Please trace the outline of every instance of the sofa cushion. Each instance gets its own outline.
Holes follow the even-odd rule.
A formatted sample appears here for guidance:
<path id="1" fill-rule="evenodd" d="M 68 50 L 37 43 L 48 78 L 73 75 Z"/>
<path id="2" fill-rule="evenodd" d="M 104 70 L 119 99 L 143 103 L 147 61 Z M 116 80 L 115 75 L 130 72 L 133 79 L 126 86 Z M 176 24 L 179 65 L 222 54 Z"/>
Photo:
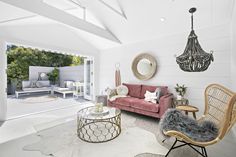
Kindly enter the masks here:
<path id="1" fill-rule="evenodd" d="M 31 88 L 31 81 L 22 81 L 22 88 Z"/>
<path id="2" fill-rule="evenodd" d="M 131 106 L 131 104 L 132 104 L 138 100 L 140 100 L 138 98 L 130 97 L 121 97 L 123 98 L 118 98 L 115 100 L 111 102 L 113 103 L 123 106 L 121 105 L 126 106 Z"/>
<path id="3" fill-rule="evenodd" d="M 38 81 L 36 82 L 40 82 L 41 86 L 44 87 L 50 87 L 50 81 L 48 80 L 40 80 L 42 81 Z"/>
<path id="4" fill-rule="evenodd" d="M 135 84 L 128 84 L 124 83 L 122 84 L 128 87 L 128 92 L 129 90 L 128 94 L 129 96 L 137 98 L 140 98 L 141 89 L 141 85 Z"/>
<path id="5" fill-rule="evenodd" d="M 142 99 L 146 98 L 145 97 L 144 94 L 145 96 L 146 91 L 152 92 L 156 92 L 154 91 L 158 88 L 161 88 L 161 96 L 164 95 L 166 95 L 168 92 L 168 87 L 166 86 L 154 86 L 146 85 L 142 85 L 142 87 L 140 97 Z"/>
<path id="6" fill-rule="evenodd" d="M 157 104 L 145 101 L 144 99 L 138 99 L 137 101 L 137 99 L 133 101 L 131 105 L 131 107 L 142 110 L 152 112 L 158 112 L 159 110 L 159 104 Z"/>
<path id="7" fill-rule="evenodd" d="M 37 91 L 49 91 L 52 89 L 49 87 L 42 87 L 40 88 L 24 88 L 21 90 L 26 91 L 32 92 Z"/>

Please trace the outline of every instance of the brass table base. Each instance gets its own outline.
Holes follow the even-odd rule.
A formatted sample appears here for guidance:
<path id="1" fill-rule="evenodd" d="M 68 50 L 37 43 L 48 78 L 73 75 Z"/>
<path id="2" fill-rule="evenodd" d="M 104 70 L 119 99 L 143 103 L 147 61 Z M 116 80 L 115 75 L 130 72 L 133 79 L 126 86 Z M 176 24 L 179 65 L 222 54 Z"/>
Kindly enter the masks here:
<path id="1" fill-rule="evenodd" d="M 116 115 L 117 116 L 102 119 L 104 118 L 101 117 L 100 119 L 99 117 L 96 119 L 90 119 L 82 114 L 78 114 L 77 123 L 78 127 L 77 128 L 77 134 L 80 139 L 87 142 L 94 143 L 100 143 L 109 141 L 114 139 L 120 135 L 121 131 L 121 115 L 120 113 Z M 78 112 L 85 112 L 82 110 L 88 110 L 88 108 L 85 108 Z"/>

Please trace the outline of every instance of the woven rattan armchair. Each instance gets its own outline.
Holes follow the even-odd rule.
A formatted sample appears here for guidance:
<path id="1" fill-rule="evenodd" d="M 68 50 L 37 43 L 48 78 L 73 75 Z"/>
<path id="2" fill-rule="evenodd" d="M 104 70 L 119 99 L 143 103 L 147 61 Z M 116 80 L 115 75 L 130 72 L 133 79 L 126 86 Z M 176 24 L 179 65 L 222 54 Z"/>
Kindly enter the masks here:
<path id="1" fill-rule="evenodd" d="M 230 130 L 236 121 L 236 93 L 235 93 L 224 87 L 220 85 L 216 84 L 211 84 L 206 88 L 205 93 L 205 110 L 203 116 L 198 120 L 199 122 L 205 120 L 211 121 L 213 122 L 218 126 L 219 130 L 218 136 L 214 139 L 210 141 L 204 142 L 200 142 L 192 140 L 191 138 L 182 133 L 177 131 L 171 130 L 164 132 L 164 134 L 168 136 L 172 136 L 176 138 L 175 142 L 165 156 L 166 157 L 168 156 L 171 151 L 172 150 L 183 146 L 188 145 L 202 156 L 207 157 L 207 152 L 205 147 L 216 143 L 223 139 L 224 137 Z M 177 146 L 176 147 L 177 142 L 181 142 L 181 144 Z M 201 149 L 196 149 L 196 147 L 200 148 Z"/>

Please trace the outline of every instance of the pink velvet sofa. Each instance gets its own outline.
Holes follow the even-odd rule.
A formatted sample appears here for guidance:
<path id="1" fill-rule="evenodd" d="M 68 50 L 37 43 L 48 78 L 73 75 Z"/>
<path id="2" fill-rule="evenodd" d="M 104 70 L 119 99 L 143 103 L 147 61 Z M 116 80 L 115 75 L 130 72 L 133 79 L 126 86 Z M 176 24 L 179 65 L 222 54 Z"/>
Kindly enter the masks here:
<path id="1" fill-rule="evenodd" d="M 161 118 L 162 116 L 169 107 L 171 107 L 172 99 L 174 94 L 168 93 L 168 87 L 166 86 L 153 86 L 134 84 L 127 84 L 123 83 L 123 85 L 127 86 L 129 90 L 128 96 L 127 97 L 117 98 L 116 100 L 112 101 L 108 100 L 108 106 L 119 108 L 119 109 L 137 113 L 157 118 Z M 161 94 L 162 96 L 160 98 L 159 103 L 154 103 L 148 102 L 144 100 L 144 95 L 146 91 L 154 92 L 157 88 L 161 88 Z"/>

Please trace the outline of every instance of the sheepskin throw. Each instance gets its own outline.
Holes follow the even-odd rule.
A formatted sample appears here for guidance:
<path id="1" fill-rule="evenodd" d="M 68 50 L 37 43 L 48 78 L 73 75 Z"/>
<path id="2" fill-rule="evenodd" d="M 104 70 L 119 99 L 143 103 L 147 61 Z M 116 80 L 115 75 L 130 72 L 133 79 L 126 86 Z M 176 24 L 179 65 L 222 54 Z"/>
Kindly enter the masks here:
<path id="1" fill-rule="evenodd" d="M 210 121 L 203 121 L 199 123 L 196 120 L 189 117 L 185 115 L 180 111 L 176 109 L 168 109 L 164 115 L 162 120 L 160 122 L 160 128 L 161 132 L 166 131 L 173 130 L 178 131 L 186 135 L 190 138 L 195 141 L 201 142 L 205 142 L 210 141 L 214 139 L 218 136 L 218 130 L 217 125 Z"/>

